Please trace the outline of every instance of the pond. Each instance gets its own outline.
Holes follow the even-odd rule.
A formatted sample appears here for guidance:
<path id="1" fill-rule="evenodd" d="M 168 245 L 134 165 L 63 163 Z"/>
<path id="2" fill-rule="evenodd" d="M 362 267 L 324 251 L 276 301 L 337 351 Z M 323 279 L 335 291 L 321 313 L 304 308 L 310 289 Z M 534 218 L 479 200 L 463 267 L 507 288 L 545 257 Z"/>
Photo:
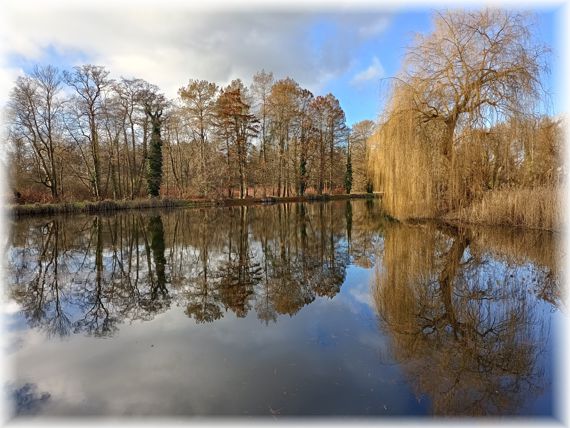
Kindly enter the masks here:
<path id="1" fill-rule="evenodd" d="M 11 221 L 7 247 L 4 316 L 7 370 L 4 388 L 15 417 L 82 416 L 260 416 L 277 419 L 293 416 L 443 416 L 515 415 L 557 418 L 558 358 L 562 330 L 561 269 L 557 254 L 559 237 L 553 233 L 499 228 L 459 228 L 431 223 L 401 224 L 384 217 L 379 201 L 355 200 L 240 207 L 123 212 L 111 215 L 52 216 Z"/>

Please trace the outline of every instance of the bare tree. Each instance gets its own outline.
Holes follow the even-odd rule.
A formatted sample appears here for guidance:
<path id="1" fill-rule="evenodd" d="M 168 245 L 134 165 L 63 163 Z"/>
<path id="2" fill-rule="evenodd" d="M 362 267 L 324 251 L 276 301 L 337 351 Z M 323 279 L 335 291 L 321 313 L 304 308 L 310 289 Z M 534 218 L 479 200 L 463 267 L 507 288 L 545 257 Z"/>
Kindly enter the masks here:
<path id="1" fill-rule="evenodd" d="M 347 128 L 345 122 L 345 115 L 337 98 L 330 93 L 325 96 L 318 96 L 313 99 L 310 106 L 314 125 L 316 132 L 318 151 L 318 179 L 317 190 L 321 195 L 325 187 L 325 178 L 327 170 L 329 174 L 327 186 L 329 192 L 332 192 L 334 185 L 333 175 L 335 160 L 334 155 L 336 149 L 342 140 L 346 138 Z M 329 162 L 327 167 L 327 153 Z M 344 172 L 344 168 L 339 169 Z M 344 177 L 343 173 L 340 177 Z"/>
<path id="2" fill-rule="evenodd" d="M 368 161 L 369 151 L 367 146 L 367 142 L 374 132 L 375 124 L 372 120 L 363 120 L 353 125 L 350 134 L 350 147 L 353 172 L 353 186 L 355 190 L 360 192 L 371 191 L 371 183 L 368 172 Z"/>
<path id="3" fill-rule="evenodd" d="M 292 78 L 287 78 L 276 82 L 272 87 L 268 100 L 270 110 L 272 134 L 277 141 L 278 151 L 278 171 L 277 190 L 278 196 L 285 196 L 289 194 L 289 173 L 288 162 L 289 146 L 292 135 L 292 129 L 294 120 L 297 115 L 297 97 L 300 89 L 298 84 Z"/>
<path id="4" fill-rule="evenodd" d="M 267 183 L 270 173 L 268 166 L 268 153 L 270 141 L 269 122 L 269 98 L 274 81 L 273 73 L 263 70 L 254 75 L 252 84 L 250 89 L 254 100 L 253 110 L 260 121 L 260 154 L 262 162 L 261 170 L 265 177 L 264 183 Z M 267 193 L 267 186 L 264 185 L 263 191 L 265 197 Z"/>
<path id="5" fill-rule="evenodd" d="M 44 67 L 36 66 L 30 76 L 19 77 L 12 92 L 9 106 L 13 120 L 13 132 L 28 143 L 32 150 L 38 181 L 49 189 L 53 199 L 57 199 L 59 195 L 58 170 L 58 133 L 62 130 L 58 127 L 61 123 L 62 101 L 58 96 L 61 91 L 62 78 L 58 69 L 49 65 Z"/>
<path id="6" fill-rule="evenodd" d="M 434 32 L 427 36 L 418 36 L 416 43 L 408 52 L 406 69 L 402 78 L 413 87 L 414 105 L 424 121 L 438 120 L 445 124 L 445 137 L 441 142 L 441 152 L 450 161 L 453 154 L 454 140 L 458 127 L 489 125 L 502 118 L 518 114 L 528 114 L 532 111 L 529 103 L 536 101 L 540 94 L 541 87 L 540 76 L 545 67 L 542 61 L 547 48 L 536 44 L 531 37 L 529 16 L 518 12 L 500 9 L 486 9 L 479 11 L 449 11 L 436 14 Z"/>
<path id="7" fill-rule="evenodd" d="M 70 72 L 64 71 L 64 76 L 66 83 L 74 89 L 77 95 L 77 102 L 79 118 L 87 121 L 88 133 L 81 131 L 84 137 L 86 137 L 89 143 L 92 166 L 91 175 L 91 183 L 94 196 L 98 199 L 102 199 L 102 187 L 101 156 L 98 125 L 102 107 L 103 92 L 110 86 L 112 82 L 108 77 L 109 73 L 104 67 L 91 65 L 75 66 L 74 71 Z"/>
<path id="8" fill-rule="evenodd" d="M 121 108 L 119 113 L 123 122 L 122 135 L 124 146 L 124 157 L 123 161 L 129 190 L 129 197 L 132 199 L 138 195 L 144 177 L 144 173 L 147 150 L 146 146 L 147 138 L 148 118 L 144 111 L 144 107 L 141 102 L 141 95 L 148 83 L 141 79 L 129 79 L 123 78 L 114 86 L 114 90 L 117 94 Z"/>
<path id="9" fill-rule="evenodd" d="M 233 152 L 239 178 L 240 198 L 244 198 L 247 194 L 247 166 L 250 150 L 252 137 L 258 136 L 259 128 L 259 121 L 254 115 L 250 113 L 250 105 L 247 101 L 246 89 L 243 85 L 241 81 L 238 79 L 231 82 L 229 86 L 223 89 L 217 101 L 216 110 L 218 134 L 227 142 L 227 159 L 229 171 L 232 169 L 230 152 Z"/>
<path id="10" fill-rule="evenodd" d="M 207 193 L 210 182 L 208 175 L 210 152 L 208 148 L 209 136 L 214 121 L 216 96 L 219 90 L 218 86 L 214 83 L 203 80 L 190 80 L 187 86 L 179 89 L 179 94 L 184 105 L 183 112 L 187 117 L 189 126 L 194 139 L 199 145 L 200 164 L 199 169 L 200 176 L 198 186 L 202 195 Z"/>
<path id="11" fill-rule="evenodd" d="M 313 129 L 310 111 L 311 103 L 314 97 L 312 93 L 306 89 L 301 89 L 298 95 L 298 115 L 297 119 L 298 139 L 298 157 L 295 153 L 295 159 L 298 159 L 298 165 L 295 165 L 296 177 L 297 194 L 303 196 L 307 187 L 309 174 L 308 168 L 309 166 L 309 157 L 311 149 L 311 138 Z M 297 148 L 297 143 L 295 147 Z"/>

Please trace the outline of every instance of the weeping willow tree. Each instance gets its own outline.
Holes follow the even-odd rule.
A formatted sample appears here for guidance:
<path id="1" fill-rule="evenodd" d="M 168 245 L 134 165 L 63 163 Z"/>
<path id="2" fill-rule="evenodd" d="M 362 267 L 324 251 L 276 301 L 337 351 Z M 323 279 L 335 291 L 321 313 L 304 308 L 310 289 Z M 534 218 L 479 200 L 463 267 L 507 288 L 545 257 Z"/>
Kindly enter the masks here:
<path id="1" fill-rule="evenodd" d="M 390 107 L 377 131 L 372 137 L 372 152 L 369 159 L 376 190 L 384 191 L 384 204 L 389 213 L 399 218 L 411 217 L 434 216 L 438 211 L 438 191 L 444 177 L 443 161 L 432 141 L 432 137 L 438 134 L 437 123 L 422 124 L 412 106 L 409 86 L 400 85 L 395 87 Z"/>
<path id="2" fill-rule="evenodd" d="M 498 164 L 499 157 L 482 149 L 488 146 L 501 127 L 511 130 L 517 126 L 506 127 L 502 124 L 525 123 L 537 116 L 537 107 L 541 99 L 541 74 L 547 69 L 542 60 L 547 50 L 533 41 L 529 15 L 513 11 L 487 9 L 480 11 L 449 11 L 435 15 L 433 32 L 425 36 L 418 36 L 413 46 L 408 50 L 403 70 L 392 85 L 392 95 L 372 141 L 374 149 L 369 163 L 377 189 L 384 192 L 386 207 L 392 215 L 400 218 L 432 216 L 460 208 L 479 196 L 489 184 L 486 176 L 476 181 L 480 189 L 475 188 L 469 174 L 480 170 L 478 163 Z M 507 157 L 512 160 L 517 155 L 511 150 Z"/>

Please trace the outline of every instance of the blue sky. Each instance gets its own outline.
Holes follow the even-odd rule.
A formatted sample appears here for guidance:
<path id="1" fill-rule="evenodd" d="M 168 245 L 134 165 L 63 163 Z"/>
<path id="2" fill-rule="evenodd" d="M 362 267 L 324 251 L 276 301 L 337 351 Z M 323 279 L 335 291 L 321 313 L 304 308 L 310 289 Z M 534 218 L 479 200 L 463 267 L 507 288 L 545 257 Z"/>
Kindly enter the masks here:
<path id="1" fill-rule="evenodd" d="M 349 125 L 361 120 L 377 118 L 386 93 L 384 79 L 395 75 L 401 67 L 403 56 L 415 33 L 425 33 L 431 31 L 431 16 L 434 9 L 428 7 L 400 10 L 393 6 L 386 10 L 366 8 L 343 10 L 305 10 L 289 9 L 257 11 L 225 8 L 219 11 L 196 10 L 174 3 L 161 4 L 143 3 L 137 9 L 127 2 L 94 4 L 79 4 L 66 1 L 40 2 L 35 0 L 7 1 L 2 6 L 0 29 L 0 103 L 4 102 L 16 76 L 31 69 L 35 64 L 52 64 L 66 70 L 77 64 L 90 63 L 107 66 L 113 77 L 140 77 L 160 86 L 170 98 L 191 78 L 207 79 L 223 85 L 238 77 L 249 83 L 253 74 L 262 69 L 273 71 L 276 78 L 291 77 L 317 95 L 331 92 L 339 98 Z M 537 10 L 536 39 L 554 48 L 551 57 L 552 73 L 545 80 L 545 86 L 552 94 L 551 114 L 563 112 L 561 60 L 562 51 L 558 37 L 562 23 L 559 19 L 561 7 Z"/>
<path id="2" fill-rule="evenodd" d="M 362 45 L 356 55 L 356 61 L 361 66 L 330 82 L 326 85 L 325 90 L 332 92 L 340 99 L 347 116 L 347 122 L 351 124 L 360 120 L 376 118 L 386 95 L 386 78 L 396 75 L 401 68 L 406 49 L 411 43 L 416 33 L 428 33 L 432 30 L 430 9 L 422 11 L 409 11 L 395 14 L 391 19 L 385 31 Z M 367 79 L 359 82 L 354 82 L 355 73 L 358 74 L 358 68 L 364 69 L 374 63 L 376 57 L 382 66 L 383 73 L 376 78 Z"/>
<path id="3" fill-rule="evenodd" d="M 406 48 L 412 42 L 415 33 L 428 33 L 432 31 L 431 17 L 433 12 L 430 8 L 422 11 L 411 11 L 394 14 L 385 32 L 363 44 L 355 54 L 356 61 L 361 67 L 372 64 L 374 58 L 378 58 L 384 70 L 383 78 L 388 78 L 396 75 L 401 68 Z M 355 73 L 351 70 L 333 81 L 327 83 L 324 89 L 333 93 L 340 99 L 341 103 L 347 114 L 347 120 L 349 124 L 368 118 L 375 119 L 387 94 L 385 81 L 379 78 L 367 80 L 357 85 L 351 83 Z M 557 19 L 560 13 L 560 8 L 548 10 L 535 10 L 537 21 L 535 36 L 538 41 L 551 47 L 550 66 L 551 70 L 549 75 L 545 76 L 545 85 L 551 95 L 551 114 L 559 114 L 563 109 L 563 96 L 559 82 L 563 78 L 561 70 L 563 52 L 560 48 L 559 36 L 561 23 Z"/>

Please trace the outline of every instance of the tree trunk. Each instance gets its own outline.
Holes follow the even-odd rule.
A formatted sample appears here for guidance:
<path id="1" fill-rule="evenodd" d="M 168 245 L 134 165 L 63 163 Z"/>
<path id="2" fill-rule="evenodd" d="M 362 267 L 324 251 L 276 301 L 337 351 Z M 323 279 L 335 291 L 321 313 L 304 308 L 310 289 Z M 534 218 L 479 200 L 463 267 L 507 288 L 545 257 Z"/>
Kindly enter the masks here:
<path id="1" fill-rule="evenodd" d="M 90 119 L 91 146 L 91 150 L 94 167 L 94 174 L 92 178 L 92 182 L 94 194 L 97 200 L 101 200 L 101 179 L 100 158 L 100 154 L 99 143 L 94 116 L 95 112 L 91 112 L 92 117 Z"/>
<path id="2" fill-rule="evenodd" d="M 465 250 L 469 244 L 469 238 L 463 234 L 459 234 L 455 239 L 448 253 L 446 262 L 439 278 L 440 290 L 445 312 L 444 317 L 452 328 L 455 338 L 457 339 L 460 333 L 460 324 L 456 317 L 452 299 L 453 289 L 453 282 L 455 278 L 457 270 L 463 256 Z"/>

